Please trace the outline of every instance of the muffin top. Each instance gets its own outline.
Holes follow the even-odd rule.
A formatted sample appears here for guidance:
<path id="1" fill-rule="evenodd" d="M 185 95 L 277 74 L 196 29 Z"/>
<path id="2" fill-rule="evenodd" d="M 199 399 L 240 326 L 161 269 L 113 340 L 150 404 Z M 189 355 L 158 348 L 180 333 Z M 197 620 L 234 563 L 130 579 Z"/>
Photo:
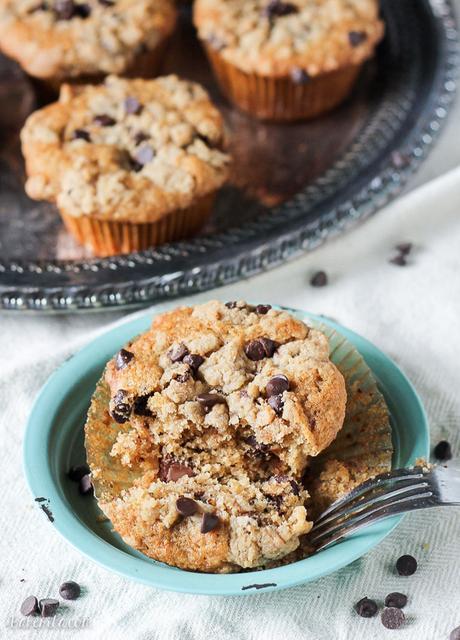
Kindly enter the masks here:
<path id="1" fill-rule="evenodd" d="M 130 80 L 109 76 L 102 86 L 62 86 L 59 101 L 31 114 L 20 134 L 28 178 L 25 191 L 33 198 L 55 201 L 62 212 L 72 216 L 89 215 L 97 218 L 133 222 L 153 222 L 173 210 L 185 208 L 217 189 L 226 181 L 230 157 L 222 151 L 223 137 L 222 118 L 202 87 L 172 75 L 150 80 Z"/>
<path id="2" fill-rule="evenodd" d="M 264 566 L 291 553 L 311 527 L 304 504 L 307 497 L 300 480 L 310 457 L 319 454 L 336 436 L 344 421 L 346 394 L 343 376 L 329 359 L 328 338 L 283 311 L 272 310 L 269 305 L 211 302 L 192 308 L 182 308 L 156 317 L 150 330 L 127 345 L 108 364 L 105 375 L 105 415 L 100 409 L 100 400 L 96 394 L 86 427 L 88 456 L 101 507 L 126 541 L 154 558 L 189 569 L 221 571 Z M 120 465 L 136 471 L 137 479 L 118 496 L 112 497 L 114 472 L 105 470 L 107 456 L 94 451 L 94 444 L 105 430 L 117 435 L 110 453 Z"/>
<path id="3" fill-rule="evenodd" d="M 294 81 L 303 82 L 314 76 L 348 66 L 359 64 L 371 56 L 376 45 L 383 35 L 383 25 L 378 16 L 378 0 L 294 0 L 290 1 L 274 0 L 195 0 L 194 19 L 201 39 L 217 51 L 229 62 L 245 72 L 274 76 L 291 76 Z"/>
<path id="4" fill-rule="evenodd" d="M 0 48 L 9 56 L 17 60 L 30 75 L 40 78 L 56 80 L 94 74 L 124 73 L 130 66 L 137 54 L 154 48 L 162 39 L 173 31 L 176 19 L 176 11 L 173 0 L 88 0 L 84 2 L 72 0 L 0 0 Z"/>

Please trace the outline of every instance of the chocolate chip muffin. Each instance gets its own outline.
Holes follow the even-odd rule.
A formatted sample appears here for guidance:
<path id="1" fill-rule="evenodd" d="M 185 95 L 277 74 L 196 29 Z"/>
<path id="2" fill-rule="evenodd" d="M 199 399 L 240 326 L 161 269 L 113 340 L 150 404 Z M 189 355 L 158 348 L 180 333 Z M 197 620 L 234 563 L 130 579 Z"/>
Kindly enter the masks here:
<path id="1" fill-rule="evenodd" d="M 300 481 L 310 458 L 316 456 L 331 443 L 343 425 L 347 395 L 343 376 L 329 359 L 329 344 L 324 334 L 287 314 L 264 305 L 253 307 L 243 303 L 210 302 L 199 306 L 183 308 L 157 316 L 149 331 L 127 344 L 110 362 L 94 396 L 85 430 L 87 452 L 99 505 L 126 542 L 151 557 L 182 568 L 210 572 L 226 572 L 272 565 L 294 551 L 311 526 L 305 505 L 308 495 Z"/>
<path id="2" fill-rule="evenodd" d="M 29 75 L 44 81 L 55 88 L 65 81 L 95 81 L 109 74 L 128 74 L 139 77 L 150 77 L 157 72 L 164 46 L 176 23 L 176 10 L 172 0 L 66 0 L 0 0 L 0 49 L 7 55 L 16 60 Z"/>
<path id="3" fill-rule="evenodd" d="M 210 101 L 206 92 L 199 85 L 170 76 L 149 80 L 130 80 L 109 76 L 103 85 L 63 86 L 58 101 L 32 114 L 27 121 L 21 134 L 27 174 L 26 190 L 31 198 L 56 202 L 67 227 L 80 243 L 87 245 L 99 256 L 130 252 L 191 235 L 203 225 L 210 213 L 215 193 L 227 179 L 230 158 L 223 150 L 223 124 L 220 114 Z"/>
<path id="4" fill-rule="evenodd" d="M 382 21 L 378 18 L 378 0 L 293 0 L 289 2 L 280 0 L 195 0 L 194 21 L 222 89 L 229 99 L 242 109 L 260 118 L 279 121 L 311 118 L 327 111 L 341 103 L 349 94 L 364 61 L 371 57 L 384 31 Z"/>

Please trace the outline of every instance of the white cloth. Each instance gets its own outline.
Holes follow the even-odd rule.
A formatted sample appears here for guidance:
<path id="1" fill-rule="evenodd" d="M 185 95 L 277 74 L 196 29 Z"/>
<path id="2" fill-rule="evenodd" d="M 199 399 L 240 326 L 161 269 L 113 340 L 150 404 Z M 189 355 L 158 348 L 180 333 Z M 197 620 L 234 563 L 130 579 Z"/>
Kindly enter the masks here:
<path id="1" fill-rule="evenodd" d="M 0 534 L 0 638 L 54 638 L 162 640 L 202 640 L 215 637 L 221 640 L 299 640 L 383 640 L 397 637 L 406 640 L 444 640 L 460 622 L 460 509 L 446 508 L 412 514 L 376 549 L 343 570 L 316 582 L 280 592 L 239 597 L 205 597 L 163 592 L 128 581 L 94 565 L 71 548 L 57 533 L 31 499 L 24 480 L 21 464 L 22 433 L 35 394 L 58 364 L 123 314 L 108 313 L 57 317 L 0 315 L 0 433 L 1 487 Z M 326 314 L 367 337 L 394 358 L 414 383 L 425 404 L 431 424 L 433 444 L 443 437 L 451 441 L 454 451 L 460 457 L 460 329 L 460 168 L 424 185 L 389 206 L 356 230 L 295 262 L 274 271 L 188 300 L 196 302 L 214 297 L 278 303 Z M 76 602 L 68 602 L 62 620 L 66 630 L 48 629 L 47 622 L 39 629 L 13 630 L 23 620 L 18 607 L 28 594 L 55 597 L 60 583 L 72 579 L 84 585 L 84 595 Z M 360 619 L 353 611 L 353 604 L 365 595 L 381 602 L 391 591 L 400 591 L 409 595 L 404 628 L 397 632 L 385 630 L 378 619 Z M 416 180 L 419 184 L 460 163 L 458 106 L 441 143 Z M 388 263 L 394 244 L 408 240 L 417 245 L 407 268 L 401 268 Z M 419 571 L 409 578 L 397 577 L 392 569 L 397 556 L 409 552 L 419 559 Z M 328 272 L 331 284 L 319 290 L 309 286 L 309 277 L 317 268 Z"/>

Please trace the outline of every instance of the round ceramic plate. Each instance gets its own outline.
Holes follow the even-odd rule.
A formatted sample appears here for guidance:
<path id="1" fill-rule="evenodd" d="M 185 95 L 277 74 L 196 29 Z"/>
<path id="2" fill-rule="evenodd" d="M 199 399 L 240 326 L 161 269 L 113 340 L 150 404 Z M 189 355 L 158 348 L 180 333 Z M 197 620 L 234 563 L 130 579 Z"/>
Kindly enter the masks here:
<path id="1" fill-rule="evenodd" d="M 26 430 L 24 444 L 24 466 L 27 479 L 38 508 L 43 507 L 54 527 L 80 552 L 111 571 L 158 588 L 189 593 L 215 595 L 244 595 L 258 590 L 267 591 L 280 589 L 311 581 L 340 569 L 366 553 L 392 531 L 401 518 L 394 517 L 367 528 L 336 545 L 306 559 L 274 569 L 226 575 L 206 574 L 184 571 L 152 560 L 126 545 L 112 529 L 110 521 L 103 521 L 95 500 L 79 495 L 76 485 L 66 477 L 69 467 L 84 462 L 83 427 L 91 396 L 107 361 L 130 339 L 148 328 L 153 317 L 150 312 L 124 324 L 99 337 L 62 365 L 48 380 L 34 404 Z M 414 388 L 397 366 L 385 355 L 365 339 L 327 319 L 296 310 L 295 315 L 307 322 L 311 319 L 331 326 L 353 344 L 362 355 L 378 381 L 391 413 L 394 451 L 393 466 L 406 466 L 414 463 L 417 458 L 429 456 L 428 424 L 422 405 Z"/>

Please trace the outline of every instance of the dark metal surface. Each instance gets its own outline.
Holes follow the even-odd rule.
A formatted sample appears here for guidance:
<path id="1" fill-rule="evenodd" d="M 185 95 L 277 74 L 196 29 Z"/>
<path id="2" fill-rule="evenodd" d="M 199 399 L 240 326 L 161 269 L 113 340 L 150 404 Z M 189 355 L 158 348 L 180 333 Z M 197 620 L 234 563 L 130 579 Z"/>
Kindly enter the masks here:
<path id="1" fill-rule="evenodd" d="M 445 119 L 455 91 L 458 60 L 457 30 L 449 0 L 382 0 L 382 7 L 387 26 L 386 36 L 374 61 L 367 65 L 351 99 L 335 112 L 313 122 L 291 125 L 264 125 L 232 109 L 219 95 L 190 25 L 184 20 L 166 61 L 164 72 L 175 72 L 205 84 L 223 112 L 235 161 L 231 184 L 221 192 L 210 226 L 196 239 L 126 256 L 94 260 L 73 242 L 62 226 L 58 213 L 50 204 L 30 201 L 23 191 L 24 173 L 17 134 L 26 116 L 38 105 L 30 84 L 13 63 L 0 59 L 0 308 L 14 310 L 67 311 L 139 305 L 222 285 L 273 267 L 315 247 L 371 215 L 396 194 L 425 157 Z"/>

